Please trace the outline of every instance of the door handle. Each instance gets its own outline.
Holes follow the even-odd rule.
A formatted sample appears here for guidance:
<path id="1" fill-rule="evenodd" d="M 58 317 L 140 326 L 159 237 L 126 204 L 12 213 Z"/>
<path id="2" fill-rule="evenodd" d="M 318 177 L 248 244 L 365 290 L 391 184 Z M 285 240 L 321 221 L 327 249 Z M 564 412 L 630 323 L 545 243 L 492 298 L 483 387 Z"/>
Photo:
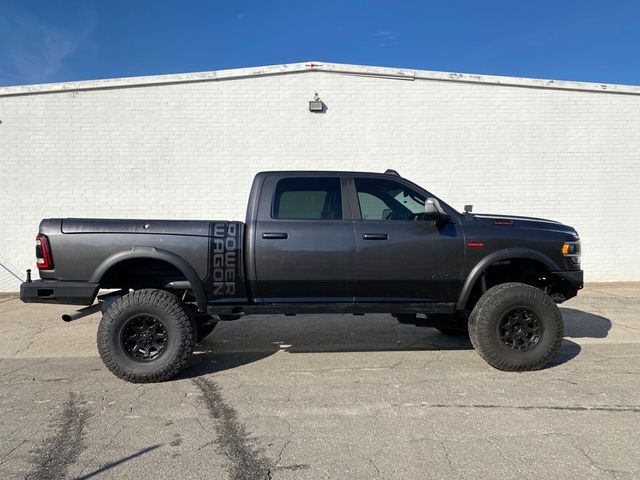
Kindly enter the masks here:
<path id="1" fill-rule="evenodd" d="M 265 239 L 286 239 L 288 238 L 288 234 L 283 232 L 265 232 L 267 233 L 262 233 L 262 238 Z"/>
<path id="2" fill-rule="evenodd" d="M 362 236 L 363 239 L 368 240 L 386 240 L 389 238 L 387 233 L 364 233 Z"/>

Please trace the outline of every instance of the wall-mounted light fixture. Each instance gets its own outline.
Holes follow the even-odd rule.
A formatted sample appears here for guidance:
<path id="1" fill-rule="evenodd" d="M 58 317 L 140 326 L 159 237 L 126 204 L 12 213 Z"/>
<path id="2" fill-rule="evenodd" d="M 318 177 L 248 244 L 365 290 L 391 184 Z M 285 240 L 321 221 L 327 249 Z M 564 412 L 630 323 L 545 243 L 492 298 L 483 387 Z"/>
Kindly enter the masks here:
<path id="1" fill-rule="evenodd" d="M 312 112 L 320 113 L 324 112 L 325 108 L 325 106 L 323 102 L 318 95 L 317 91 L 314 95 L 313 100 L 309 102 L 309 110 Z"/>

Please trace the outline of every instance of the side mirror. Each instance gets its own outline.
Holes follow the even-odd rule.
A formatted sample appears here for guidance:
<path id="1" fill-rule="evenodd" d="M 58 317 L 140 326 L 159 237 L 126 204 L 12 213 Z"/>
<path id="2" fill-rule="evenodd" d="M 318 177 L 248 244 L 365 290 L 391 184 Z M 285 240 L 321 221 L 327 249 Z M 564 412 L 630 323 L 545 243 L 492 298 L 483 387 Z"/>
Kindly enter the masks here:
<path id="1" fill-rule="evenodd" d="M 425 209 L 424 220 L 429 221 L 434 221 L 439 224 L 448 221 L 449 216 L 442 208 L 439 203 L 437 199 L 430 197 L 425 200 Z"/>

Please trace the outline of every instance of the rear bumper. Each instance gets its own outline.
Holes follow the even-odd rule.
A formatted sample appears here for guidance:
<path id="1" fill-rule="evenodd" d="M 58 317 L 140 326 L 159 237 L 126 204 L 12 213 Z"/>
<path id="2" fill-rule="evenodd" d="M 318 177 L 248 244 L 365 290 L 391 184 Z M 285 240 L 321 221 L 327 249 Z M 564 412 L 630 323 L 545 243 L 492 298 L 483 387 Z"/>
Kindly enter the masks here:
<path id="1" fill-rule="evenodd" d="M 20 287 L 20 299 L 26 303 L 48 303 L 78 305 L 88 305 L 92 304 L 98 291 L 99 286 L 97 283 L 81 282 L 68 282 L 45 280 L 36 280 L 32 282 L 22 283 Z"/>

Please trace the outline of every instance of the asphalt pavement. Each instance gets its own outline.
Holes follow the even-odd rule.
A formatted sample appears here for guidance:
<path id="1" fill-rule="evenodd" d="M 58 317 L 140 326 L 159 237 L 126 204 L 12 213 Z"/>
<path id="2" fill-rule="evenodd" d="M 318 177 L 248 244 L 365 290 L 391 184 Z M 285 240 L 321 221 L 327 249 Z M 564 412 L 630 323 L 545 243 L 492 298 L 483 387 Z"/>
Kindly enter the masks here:
<path id="1" fill-rule="evenodd" d="M 0 479 L 183 479 L 464 479 L 639 479 L 640 469 L 640 283 L 591 284 L 576 297 L 561 306 L 567 334 L 560 353 L 549 367 L 539 372 L 505 373 L 492 369 L 475 353 L 467 339 L 446 337 L 433 329 L 400 324 L 390 315 L 260 316 L 220 324 L 197 349 L 191 367 L 172 382 L 141 385 L 129 384 L 114 377 L 102 365 L 94 342 L 99 314 L 66 324 L 59 319 L 70 307 L 22 304 L 15 296 L 0 296 Z"/>

